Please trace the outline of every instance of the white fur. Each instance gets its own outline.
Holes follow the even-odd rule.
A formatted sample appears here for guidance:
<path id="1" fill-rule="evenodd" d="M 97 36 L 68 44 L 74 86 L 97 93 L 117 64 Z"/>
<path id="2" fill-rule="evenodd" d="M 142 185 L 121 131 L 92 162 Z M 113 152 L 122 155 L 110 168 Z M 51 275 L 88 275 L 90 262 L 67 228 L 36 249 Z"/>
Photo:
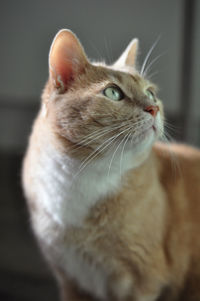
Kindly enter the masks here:
<path id="1" fill-rule="evenodd" d="M 97 160 L 92 160 L 85 168 L 80 169 L 80 161 L 71 158 L 66 155 L 62 155 L 51 145 L 44 139 L 44 143 L 39 157 L 37 157 L 38 161 L 33 164 L 33 173 L 35 192 L 38 196 L 38 201 L 45 209 L 53 219 L 44 219 L 44 221 L 35 222 L 35 228 L 38 234 L 49 243 L 59 252 L 60 264 L 65 267 L 68 274 L 79 283 L 80 287 L 92 293 L 100 298 L 106 299 L 106 273 L 98 266 L 92 266 L 84 257 L 81 253 L 76 251 L 73 247 L 64 245 L 60 246 L 54 245 L 52 234 L 48 235 L 49 229 L 52 223 L 59 224 L 62 228 L 66 229 L 71 226 L 82 227 L 84 220 L 88 215 L 91 207 L 107 195 L 114 193 L 121 187 L 121 177 L 126 171 L 139 165 L 148 156 L 149 150 L 155 138 L 152 129 L 149 133 L 134 149 L 128 141 L 122 157 L 123 143 L 114 156 L 111 167 L 110 164 L 115 148 L 110 149 L 106 156 Z M 120 172 L 120 165 L 121 167 L 121 175 Z"/>
<path id="2" fill-rule="evenodd" d="M 81 288 L 88 292 L 90 292 L 96 297 L 101 299 L 106 300 L 107 294 L 106 288 L 107 278 L 106 272 L 103 270 L 102 266 L 100 266 L 94 263 L 89 262 L 84 256 L 84 255 L 79 252 L 74 248 L 70 247 L 67 247 L 63 259 L 63 263 L 62 267 L 66 267 L 65 268 L 67 272 L 70 277 L 78 282 L 80 287 Z"/>
<path id="3" fill-rule="evenodd" d="M 81 162 L 71 158 L 66 155 L 62 155 L 50 145 L 46 141 L 38 161 L 34 167 L 34 177 L 39 201 L 46 209 L 56 222 L 63 226 L 81 226 L 84 220 L 87 216 L 91 207 L 95 205 L 99 201 L 106 196 L 115 192 L 120 189 L 121 177 L 126 171 L 139 165 L 144 159 L 147 156 L 153 140 L 153 134 L 150 133 L 139 146 L 133 148 L 128 142 L 125 150 L 122 155 L 122 151 L 123 143 L 119 148 L 113 158 L 114 147 L 110 150 L 108 154 L 102 158 L 97 160 L 91 160 L 85 168 L 80 168 Z M 141 157 L 141 149 L 145 148 L 149 149 L 144 154 L 144 150 Z"/>
<path id="4" fill-rule="evenodd" d="M 101 266 L 93 265 L 84 258 L 83 254 L 72 246 L 55 244 L 51 229 L 52 223 L 58 223 L 65 229 L 71 226 L 81 227 L 89 212 L 90 208 L 103 198 L 104 196 L 117 191 L 120 187 L 120 164 L 119 166 L 121 152 L 117 153 L 112 165 L 108 176 L 108 169 L 110 162 L 112 153 L 104 158 L 90 163 L 87 167 L 79 172 L 80 162 L 59 154 L 45 142 L 46 148 L 40 156 L 37 166 L 34 165 L 35 181 L 35 185 L 37 188 L 39 206 L 44 206 L 46 211 L 51 215 L 52 220 L 40 217 L 36 215 L 35 228 L 37 232 L 47 244 L 51 244 L 60 259 L 60 266 L 65 269 L 67 273 L 72 279 L 76 280 L 81 288 L 91 293 L 98 298 L 106 300 L 106 283 L 107 275 Z M 132 150 L 130 150 L 124 154 L 122 174 L 135 165 L 133 158 Z"/>
<path id="5" fill-rule="evenodd" d="M 97 201 L 109 194 L 116 191 L 119 187 L 120 181 L 120 169 L 119 162 L 120 158 L 118 153 L 112 163 L 109 175 L 108 172 L 111 156 L 99 160 L 94 162 L 90 162 L 85 169 L 79 170 L 80 162 L 59 154 L 48 146 L 48 147 L 40 156 L 38 166 L 34 166 L 34 174 L 36 171 L 35 180 L 37 188 L 37 193 L 41 203 L 58 224 L 68 226 L 81 226 L 91 207 L 96 204 Z M 135 166 L 132 156 L 132 152 L 130 151 L 124 155 L 122 173 Z"/>

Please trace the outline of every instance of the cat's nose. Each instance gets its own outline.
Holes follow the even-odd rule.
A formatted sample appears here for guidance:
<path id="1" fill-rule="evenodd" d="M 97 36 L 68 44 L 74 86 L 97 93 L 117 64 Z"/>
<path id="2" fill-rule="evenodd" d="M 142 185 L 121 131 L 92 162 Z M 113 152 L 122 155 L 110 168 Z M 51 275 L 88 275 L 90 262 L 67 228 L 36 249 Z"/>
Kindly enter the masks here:
<path id="1" fill-rule="evenodd" d="M 156 117 L 158 110 L 159 112 L 159 108 L 160 107 L 151 105 L 147 107 L 143 110 L 149 113 L 154 117 Z"/>

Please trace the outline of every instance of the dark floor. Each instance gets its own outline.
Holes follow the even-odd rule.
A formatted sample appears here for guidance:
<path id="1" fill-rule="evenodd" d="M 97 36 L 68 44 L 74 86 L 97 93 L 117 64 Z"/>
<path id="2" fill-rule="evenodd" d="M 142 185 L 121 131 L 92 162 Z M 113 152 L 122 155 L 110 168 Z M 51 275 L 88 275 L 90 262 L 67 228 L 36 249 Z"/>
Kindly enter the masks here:
<path id="1" fill-rule="evenodd" d="M 5 154 L 0 153 L 0 171 L 1 193 L 0 216 L 0 300 L 5 301 L 38 301 L 43 300 L 54 301 L 58 300 L 58 294 L 55 282 L 42 257 L 32 234 L 30 227 L 29 218 L 24 198 L 21 189 L 20 181 L 21 159 L 21 155 Z"/>

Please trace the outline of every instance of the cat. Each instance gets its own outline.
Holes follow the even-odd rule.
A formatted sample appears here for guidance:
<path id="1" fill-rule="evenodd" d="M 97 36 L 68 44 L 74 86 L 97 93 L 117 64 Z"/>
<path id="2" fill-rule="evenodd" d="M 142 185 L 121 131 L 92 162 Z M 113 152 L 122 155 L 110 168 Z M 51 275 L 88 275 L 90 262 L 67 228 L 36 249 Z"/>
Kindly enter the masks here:
<path id="1" fill-rule="evenodd" d="M 58 32 L 53 41 L 49 55 L 49 78 L 43 91 L 41 108 L 35 121 L 23 165 L 23 185 L 29 208 L 33 229 L 45 258 L 48 262 L 57 280 L 63 301 L 147 301 L 200 300 L 200 151 L 189 146 L 174 144 L 168 145 L 158 141 L 164 134 L 164 120 L 163 106 L 157 95 L 157 87 L 145 77 L 145 71 L 139 72 L 137 66 L 138 40 L 134 38 L 113 66 L 89 61 L 79 40 L 72 31 L 64 29 Z M 172 158 L 178 163 L 175 170 Z"/>

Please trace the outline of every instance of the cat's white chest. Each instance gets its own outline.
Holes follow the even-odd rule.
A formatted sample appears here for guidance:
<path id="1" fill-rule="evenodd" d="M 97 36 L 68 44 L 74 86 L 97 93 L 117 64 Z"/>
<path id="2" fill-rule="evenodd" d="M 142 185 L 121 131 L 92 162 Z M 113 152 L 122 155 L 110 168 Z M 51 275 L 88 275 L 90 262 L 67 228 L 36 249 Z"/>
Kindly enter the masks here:
<path id="1" fill-rule="evenodd" d="M 117 164 L 113 162 L 112 169 L 109 169 L 110 160 L 109 156 L 99 161 L 96 161 L 80 172 L 79 171 L 80 162 L 73 162 L 70 158 L 62 156 L 49 148 L 47 152 L 42 153 L 36 167 L 34 163 L 34 174 L 36 171 L 35 182 L 35 186 L 37 190 L 39 206 L 43 206 L 48 213 L 48 218 L 43 221 L 40 215 L 35 223 L 35 229 L 39 236 L 44 235 L 42 239 L 56 248 L 62 269 L 64 266 L 68 275 L 77 282 L 81 288 L 106 301 L 106 290 L 107 276 L 101 265 L 92 262 L 82 253 L 77 251 L 75 246 L 62 244 L 57 246 L 55 242 L 60 234 L 58 232 L 54 237 L 51 230 L 54 224 L 59 224 L 63 230 L 73 227 L 84 228 L 84 221 L 90 213 L 90 209 L 99 201 L 109 195 L 116 192 L 121 187 L 120 160 L 116 160 Z M 125 157 L 122 172 L 132 167 L 132 154 Z"/>
<path id="2" fill-rule="evenodd" d="M 37 169 L 34 165 L 34 173 L 36 169 L 37 175 L 35 178 L 39 202 L 42 204 L 55 221 L 61 225 L 68 226 L 76 226 L 80 227 L 88 215 L 91 208 L 100 200 L 112 193 L 114 193 L 121 187 L 121 177 L 119 167 L 114 165 L 112 169 L 108 174 L 109 158 L 105 158 L 97 162 L 91 164 L 83 170 L 79 171 L 80 162 L 74 162 L 69 158 L 60 155 L 53 152 L 48 151 L 41 154 L 39 163 Z M 130 162 L 126 162 L 129 169 L 130 167 Z"/>
<path id="3" fill-rule="evenodd" d="M 63 259 L 62 268 L 64 267 L 69 277 L 78 283 L 79 287 L 87 292 L 89 292 L 94 296 L 102 300 L 106 300 L 107 294 L 107 289 L 106 285 L 107 281 L 107 277 L 106 273 L 101 266 L 99 266 L 95 263 L 91 262 L 84 254 L 82 254 L 72 247 L 67 247 L 64 254 Z"/>
<path id="4" fill-rule="evenodd" d="M 132 152 L 127 152 L 124 156 L 122 167 L 120 157 L 116 159 L 111 168 L 110 167 L 112 156 L 105 157 L 98 161 L 93 162 L 83 170 L 80 171 L 80 162 L 74 161 L 70 158 L 59 154 L 49 147 L 47 150 L 40 154 L 39 160 L 33 164 L 32 171 L 32 188 L 37 197 L 36 201 L 40 207 L 45 209 L 48 214 L 43 216 L 43 209 L 40 214 L 36 214 L 34 224 L 35 230 L 40 238 L 48 245 L 53 246 L 58 257 L 61 267 L 65 269 L 70 278 L 75 280 L 82 289 L 103 300 L 107 299 L 107 274 L 102 264 L 97 264 L 100 254 L 96 254 L 96 261 L 90 260 L 84 253 L 84 248 L 80 250 L 75 246 L 63 243 L 62 237 L 63 233 L 72 227 L 82 228 L 91 208 L 99 201 L 107 196 L 117 192 L 121 187 L 122 183 L 121 178 L 121 172 L 125 172 L 138 164 L 133 162 Z M 56 224 L 60 225 L 61 233 L 53 230 Z"/>

